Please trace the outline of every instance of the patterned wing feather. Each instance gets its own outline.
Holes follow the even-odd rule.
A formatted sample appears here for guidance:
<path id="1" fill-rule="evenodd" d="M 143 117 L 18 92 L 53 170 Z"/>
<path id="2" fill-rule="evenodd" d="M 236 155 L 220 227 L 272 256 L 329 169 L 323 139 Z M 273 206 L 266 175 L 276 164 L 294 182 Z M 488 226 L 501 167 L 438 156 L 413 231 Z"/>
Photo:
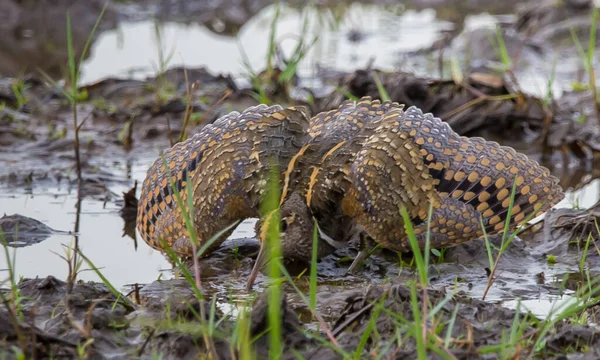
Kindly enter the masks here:
<path id="1" fill-rule="evenodd" d="M 325 113 L 318 114 L 311 121 L 310 133 L 314 136 L 312 142 L 318 145 L 316 152 L 319 156 L 311 170 L 307 196 L 309 203 L 316 201 L 311 206 L 317 207 L 324 206 L 335 194 L 344 192 L 347 185 L 347 175 L 353 159 L 360 150 L 367 139 L 373 132 L 378 122 L 389 112 L 394 109 L 402 109 L 402 105 L 390 101 L 382 102 L 378 100 L 373 100 L 369 97 L 362 97 L 359 102 L 346 101 L 338 109 Z"/>
<path id="2" fill-rule="evenodd" d="M 431 175 L 440 183 L 436 185 L 441 197 L 449 197 L 472 206 L 483 218 L 487 233 L 494 234 L 504 229 L 504 223 L 507 219 L 513 184 L 516 184 L 510 227 L 518 225 L 530 215 L 539 215 L 564 198 L 558 179 L 550 174 L 548 169 L 510 147 L 505 146 L 480 138 L 470 138 L 458 136 L 447 124 L 429 114 L 424 114 L 414 106 L 406 111 L 404 123 L 406 129 L 413 125 L 414 141 L 420 146 Z"/>
<path id="3" fill-rule="evenodd" d="M 351 169 L 352 188 L 344 200 L 345 211 L 359 215 L 361 224 L 377 241 L 390 248 L 400 250 L 409 250 L 399 211 L 400 206 L 406 207 L 416 228 L 416 232 L 422 240 L 427 227 L 426 216 L 429 204 L 433 204 L 434 210 L 430 225 L 432 232 L 432 246 L 451 246 L 477 238 L 483 234 L 478 222 L 482 218 L 487 234 L 502 232 L 507 217 L 513 183 L 516 187 L 510 226 L 511 230 L 530 215 L 539 215 L 561 200 L 564 196 L 556 178 L 551 175 L 547 169 L 511 148 L 479 138 L 469 138 L 458 136 L 447 124 L 415 107 L 410 107 L 406 111 L 396 110 L 387 114 L 356 157 Z"/>
<path id="4" fill-rule="evenodd" d="M 143 185 L 138 211 L 138 228 L 143 239 L 151 246 L 157 249 L 161 248 L 159 239 L 163 239 L 177 253 L 183 256 L 191 256 L 191 245 L 181 210 L 177 205 L 170 184 L 174 183 L 187 212 L 187 185 L 192 186 L 194 210 L 191 217 L 200 241 L 206 241 L 215 233 L 237 220 L 252 216 L 257 216 L 260 199 L 265 189 L 272 165 L 277 165 L 281 177 L 289 161 L 309 139 L 307 132 L 309 121 L 302 109 L 293 108 L 283 109 L 279 106 L 258 105 L 247 109 L 241 113 L 233 112 L 218 119 L 187 140 L 172 147 L 150 167 Z M 220 240 L 227 238 L 227 233 Z"/>

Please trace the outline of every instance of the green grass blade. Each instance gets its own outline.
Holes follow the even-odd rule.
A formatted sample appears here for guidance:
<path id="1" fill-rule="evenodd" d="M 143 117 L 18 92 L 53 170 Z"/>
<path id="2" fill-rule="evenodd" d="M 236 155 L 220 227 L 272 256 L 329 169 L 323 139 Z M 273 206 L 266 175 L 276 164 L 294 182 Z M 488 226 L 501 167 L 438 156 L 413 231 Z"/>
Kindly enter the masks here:
<path id="1" fill-rule="evenodd" d="M 598 8 L 595 6 L 593 6 L 592 15 L 592 23 L 590 28 L 588 45 L 587 58 L 587 62 L 590 69 L 592 68 L 594 62 L 594 58 L 596 41 L 596 35 L 598 15 Z"/>
<path id="2" fill-rule="evenodd" d="M 240 220 L 236 220 L 236 221 L 226 227 L 218 232 L 214 235 L 205 243 L 200 247 L 196 255 L 196 256 L 201 257 L 205 254 L 205 253 L 214 243 L 216 241 L 224 234 L 233 228 L 237 226 L 240 222 Z"/>
<path id="3" fill-rule="evenodd" d="M 354 355 L 354 359 L 358 360 L 362 358 L 361 356 L 366 345 L 372 333 L 376 326 L 376 323 L 379 317 L 380 312 L 383 307 L 383 301 L 385 300 L 385 296 L 382 296 L 371 315 L 369 322 L 361 337 L 358 345 L 355 351 Z"/>
<path id="4" fill-rule="evenodd" d="M 75 101 L 74 99 L 75 97 L 67 91 L 61 86 L 53 79 L 43 70 L 39 68 L 38 67 L 38 71 L 46 81 L 61 92 L 67 99 L 71 103 Z"/>
<path id="5" fill-rule="evenodd" d="M 282 297 L 281 286 L 279 279 L 280 275 L 281 256 L 280 235 L 280 220 L 279 205 L 280 201 L 279 184 L 279 172 L 275 162 L 272 162 L 266 193 L 261 204 L 262 211 L 269 216 L 268 226 L 266 240 L 267 251 L 269 281 L 268 292 L 267 321 L 269 328 L 269 358 L 274 359 L 280 359 L 283 353 L 283 344 L 281 324 L 281 301 Z"/>
<path id="6" fill-rule="evenodd" d="M 168 256 L 171 260 L 181 272 L 186 280 L 190 285 L 196 296 L 199 300 L 203 300 L 203 296 L 200 290 L 197 286 L 194 278 L 185 265 L 181 260 L 173 251 L 168 244 L 164 239 L 160 239 L 161 246 L 164 252 L 166 252 Z"/>
<path id="7" fill-rule="evenodd" d="M 424 340 L 421 325 L 422 327 L 420 304 L 417 297 L 417 292 L 416 285 L 413 281 L 410 286 L 411 306 L 413 314 L 413 320 L 414 334 L 416 342 L 418 360 L 426 360 L 427 356 L 426 350 L 426 346 Z"/>
<path id="8" fill-rule="evenodd" d="M 432 318 L 453 298 L 455 294 L 453 293 L 448 293 L 445 298 L 441 301 L 432 309 L 428 312 L 428 318 Z"/>
<path id="9" fill-rule="evenodd" d="M 400 209 L 403 219 L 406 232 L 411 248 L 416 265 L 421 285 L 426 287 L 428 283 L 427 269 L 426 269 L 423 257 L 415 235 L 411 220 L 405 207 L 403 205 Z"/>
<path id="10" fill-rule="evenodd" d="M 318 37 L 314 37 L 312 41 L 305 47 L 303 47 L 292 57 L 292 61 L 289 62 L 286 67 L 283 71 L 279 76 L 278 81 L 281 83 L 285 83 L 290 81 L 296 73 L 301 61 L 302 61 L 317 41 Z M 299 43 L 303 45 L 302 41 Z"/>
<path id="11" fill-rule="evenodd" d="M 8 242 L 6 238 L 2 228 L 0 228 L 0 238 L 2 241 L 2 245 L 4 250 L 5 256 L 6 261 L 8 269 L 10 284 L 11 282 L 11 287 L 15 285 L 14 263 L 12 259 L 11 258 L 10 253 L 8 247 Z M 17 225 L 17 230 L 18 228 L 18 223 Z"/>
<path id="12" fill-rule="evenodd" d="M 546 96 L 544 100 L 545 106 L 549 107 L 552 102 L 553 98 L 553 92 L 552 87 L 554 83 L 556 76 L 556 67 L 558 59 L 558 57 L 555 57 L 552 66 L 550 75 L 548 79 L 547 86 Z"/>
<path id="13" fill-rule="evenodd" d="M 510 342 L 512 345 L 516 345 L 516 341 L 518 340 L 518 335 L 519 331 L 521 322 L 519 321 L 521 312 L 521 302 L 518 298 L 517 301 L 517 305 L 515 311 L 515 316 L 511 327 L 510 334 Z"/>
<path id="14" fill-rule="evenodd" d="M 452 78 L 455 84 L 462 84 L 464 80 L 464 75 L 462 70 L 461 67 L 459 59 L 455 52 L 452 52 L 451 57 L 451 72 Z"/>
<path id="15" fill-rule="evenodd" d="M 376 84 L 378 91 L 380 97 L 382 101 L 390 101 L 391 99 L 387 91 L 383 85 L 376 71 L 373 71 L 372 74 L 373 74 L 373 78 Z"/>
<path id="16" fill-rule="evenodd" d="M 78 252 L 81 257 L 96 274 L 102 281 L 107 287 L 112 294 L 118 299 L 122 300 L 122 303 L 128 310 L 133 311 L 135 308 L 128 298 L 124 297 L 112 284 L 102 273 L 89 258 L 88 258 L 79 250 Z"/>
<path id="17" fill-rule="evenodd" d="M 310 291 L 310 308 L 312 312 L 316 311 L 316 307 L 317 277 L 317 258 L 319 237 L 318 234 L 318 225 L 315 218 L 315 222 L 313 232 L 312 255 L 311 262 L 309 287 Z"/>
<path id="18" fill-rule="evenodd" d="M 590 241 L 592 240 L 592 233 L 589 233 L 585 245 L 579 265 L 579 271 L 583 273 L 585 267 L 585 263 L 588 254 Z"/>
<path id="19" fill-rule="evenodd" d="M 430 255 L 430 250 L 431 228 L 431 221 L 433 210 L 433 203 L 430 202 L 428 212 L 427 222 L 426 237 L 424 252 L 424 269 L 428 269 L 429 265 Z"/>
<path id="20" fill-rule="evenodd" d="M 279 20 L 281 10 L 279 0 L 275 4 L 275 13 L 273 19 L 271 23 L 269 37 L 269 44 L 267 56 L 267 68 L 266 70 L 269 75 L 273 70 L 273 63 L 275 55 L 276 49 L 276 40 L 275 42 L 277 24 Z"/>
<path id="21" fill-rule="evenodd" d="M 494 261 L 492 251 L 492 245 L 488 236 L 485 228 L 485 224 L 483 223 L 483 219 L 480 215 L 480 224 L 482 229 L 484 240 L 486 246 L 486 250 L 488 257 L 489 264 L 489 268 L 492 269 L 494 264 Z"/>
<path id="22" fill-rule="evenodd" d="M 509 238 L 509 241 L 505 241 L 509 233 L 510 225 L 512 218 L 512 210 L 513 210 L 516 191 L 517 185 L 517 178 L 516 176 L 513 182 L 510 198 L 509 206 L 507 210 L 507 214 L 504 226 L 504 229 L 502 237 L 501 254 L 507 248 L 510 243 L 512 239 Z"/>
<path id="23" fill-rule="evenodd" d="M 457 316 L 459 310 L 460 304 L 457 303 L 453 311 L 449 322 L 447 326 L 447 329 L 444 341 L 444 346 L 448 349 L 450 345 L 450 341 L 452 337 L 452 331 L 454 327 Z"/>
<path id="24" fill-rule="evenodd" d="M 590 68 L 587 55 L 577 35 L 574 30 L 571 28 L 569 28 L 574 43 L 578 53 L 586 70 L 589 74 Z"/>
<path id="25" fill-rule="evenodd" d="M 496 32 L 497 42 L 500 58 L 505 68 L 506 69 L 510 68 L 512 62 L 507 50 L 500 27 L 497 24 L 496 28 Z"/>
<path id="26" fill-rule="evenodd" d="M 107 8 L 109 2 L 106 2 L 102 8 L 100 13 L 87 39 L 80 56 L 79 62 L 77 67 L 77 71 L 75 75 L 77 80 L 79 79 L 81 67 L 82 64 L 91 44 L 93 38 L 97 30 Z"/>
<path id="27" fill-rule="evenodd" d="M 354 101 L 354 102 L 358 102 L 360 99 L 356 96 L 355 96 L 344 88 L 340 87 L 339 85 L 335 85 L 336 90 L 338 91 L 348 99 Z"/>
<path id="28" fill-rule="evenodd" d="M 71 89 L 71 93 L 75 99 L 77 98 L 76 93 L 77 95 L 77 87 L 76 68 L 74 51 L 72 39 L 71 22 L 70 14 L 71 13 L 67 12 L 66 17 L 67 39 L 68 64 L 69 72 L 70 70 Z"/>

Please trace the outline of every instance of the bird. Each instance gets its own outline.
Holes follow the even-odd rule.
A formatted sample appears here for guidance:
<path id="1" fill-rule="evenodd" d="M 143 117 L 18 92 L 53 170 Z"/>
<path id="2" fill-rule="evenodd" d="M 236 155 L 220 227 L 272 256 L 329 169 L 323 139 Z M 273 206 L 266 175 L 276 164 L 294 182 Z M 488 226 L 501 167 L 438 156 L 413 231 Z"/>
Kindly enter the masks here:
<path id="1" fill-rule="evenodd" d="M 477 137 L 469 138 L 457 135 L 445 122 L 413 106 L 407 108 L 399 103 L 363 97 L 357 101 L 348 100 L 335 109 L 322 112 L 311 118 L 305 108 L 257 105 L 240 112 L 232 112 L 207 125 L 190 138 L 167 149 L 150 167 L 143 182 L 137 214 L 137 228 L 143 240 L 154 249 L 165 252 L 169 250 L 181 257 L 195 257 L 193 238 L 197 238 L 199 246 L 207 245 L 215 235 L 220 235 L 201 255 L 206 257 L 233 232 L 232 224 L 247 218 L 260 217 L 256 228 L 261 246 L 246 286 L 249 290 L 266 261 L 266 234 L 272 218 L 280 219 L 282 258 L 308 261 L 312 260 L 313 232 L 317 230 L 317 259 L 321 258 L 357 239 L 369 239 L 387 249 L 403 252 L 411 250 L 401 210 L 406 210 L 420 247 L 424 247 L 427 239 L 431 248 L 451 247 L 483 236 L 501 233 L 545 212 L 565 197 L 557 179 L 544 167 L 509 147 Z M 260 207 L 273 173 L 280 195 L 278 217 L 272 217 Z"/>
<path id="2" fill-rule="evenodd" d="M 313 156 L 306 161 L 298 160 L 296 164 L 304 164 L 305 180 L 299 182 L 295 191 L 303 194 L 304 204 L 299 204 L 296 197 L 287 207 L 286 212 L 295 214 L 294 221 L 287 222 L 281 238 L 281 248 L 306 261 L 310 261 L 313 227 L 318 227 L 320 240 L 340 247 L 352 239 L 371 240 L 385 248 L 400 252 L 412 251 L 401 210 L 406 209 L 419 247 L 423 249 L 428 240 L 430 248 L 443 248 L 455 246 L 484 236 L 503 233 L 506 229 L 513 230 L 533 216 L 539 216 L 565 197 L 557 178 L 551 175 L 548 169 L 510 147 L 480 138 L 459 136 L 448 124 L 414 106 L 405 109 L 404 105 L 390 101 L 382 102 L 364 96 L 358 102 L 346 101 L 336 109 L 316 115 L 310 122 L 309 132 L 321 158 Z M 363 249 L 351 267 L 355 269 L 358 259 L 363 258 L 370 249 Z M 318 258 L 327 255 L 327 251 L 319 250 Z M 255 276 L 251 276 L 247 288 L 251 288 Z M 352 128 L 352 124 L 359 124 L 357 130 L 343 131 Z M 257 262 L 254 268 L 262 266 Z"/>

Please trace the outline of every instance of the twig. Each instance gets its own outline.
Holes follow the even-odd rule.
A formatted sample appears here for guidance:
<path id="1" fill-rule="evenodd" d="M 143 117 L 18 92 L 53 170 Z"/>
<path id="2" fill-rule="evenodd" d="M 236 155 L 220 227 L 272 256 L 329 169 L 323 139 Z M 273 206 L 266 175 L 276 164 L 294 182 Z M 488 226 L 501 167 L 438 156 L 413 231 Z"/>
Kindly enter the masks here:
<path id="1" fill-rule="evenodd" d="M 448 348 L 444 345 L 444 341 L 433 331 L 431 329 L 427 329 L 427 333 L 431 336 L 435 338 L 438 342 L 438 344 L 439 348 L 443 350 L 449 357 L 456 360 L 457 359 Z"/>
<path id="2" fill-rule="evenodd" d="M 63 300 L 65 307 L 65 311 L 67 315 L 67 317 L 71 323 L 72 326 L 79 331 L 82 336 L 87 339 L 91 336 L 87 329 L 84 328 L 75 318 L 72 313 L 70 309 L 70 294 L 65 294 L 65 296 Z"/>
<path id="3" fill-rule="evenodd" d="M 198 255 L 198 249 L 196 244 L 192 241 L 193 259 L 193 263 L 195 283 L 198 290 L 201 291 L 201 279 L 200 268 L 197 253 Z M 205 344 L 209 352 L 212 359 L 217 359 L 219 358 L 216 351 L 214 343 L 208 335 L 206 331 L 202 331 L 203 339 L 204 337 Z M 204 299 L 201 295 L 198 299 L 200 310 L 200 315 L 202 323 L 203 328 L 206 320 L 205 303 Z"/>
<path id="4" fill-rule="evenodd" d="M 168 115 L 166 118 L 167 121 L 168 137 L 171 148 L 174 144 L 173 140 L 171 136 L 171 129 L 170 118 Z"/>
<path id="5" fill-rule="evenodd" d="M 9 301 L 5 298 L 3 294 L 0 293 L 0 297 L 6 308 L 8 313 L 9 320 L 12 324 L 15 330 L 19 342 L 23 351 L 25 351 L 26 347 L 25 339 L 23 334 L 22 334 L 20 325 L 18 319 L 9 305 Z"/>
<path id="6" fill-rule="evenodd" d="M 137 352 L 137 356 L 140 358 L 148 344 L 154 335 L 156 331 L 156 328 L 152 328 L 150 332 L 143 344 Z"/>
<path id="7" fill-rule="evenodd" d="M 187 72 L 187 68 L 184 68 L 184 75 L 186 91 L 186 96 L 187 100 L 185 112 L 184 119 L 182 127 L 180 134 L 179 142 L 185 141 L 186 137 L 186 130 L 190 120 L 192 111 L 193 110 L 192 93 L 195 87 L 196 83 L 192 84 L 192 89 L 190 89 Z"/>
<path id="8" fill-rule="evenodd" d="M 205 114 L 209 114 L 220 104 L 230 96 L 234 92 L 230 89 L 226 89 L 224 92 L 223 96 L 208 108 L 205 112 Z M 206 115 L 205 115 L 202 120 L 202 122 L 205 122 L 206 120 Z"/>
<path id="9" fill-rule="evenodd" d="M 336 337 L 341 334 L 342 331 L 347 327 L 354 322 L 365 313 L 369 311 L 373 308 L 373 303 L 369 303 L 341 324 L 332 332 L 333 336 Z"/>
<path id="10" fill-rule="evenodd" d="M 329 339 L 336 347 L 340 348 L 340 346 L 338 342 L 337 341 L 336 337 L 326 324 L 323 318 L 315 311 L 314 310 L 313 315 L 318 321 L 322 330 L 323 330 Z"/>
<path id="11" fill-rule="evenodd" d="M 485 101 L 499 101 L 508 100 L 519 97 L 519 94 L 509 94 L 505 95 L 491 96 L 485 95 L 481 96 L 467 102 L 444 114 L 440 118 L 446 121 L 450 117 L 479 103 Z"/>
<path id="12" fill-rule="evenodd" d="M 140 289 L 138 284 L 137 281 L 134 285 L 134 297 L 137 304 L 139 305 L 141 304 L 140 295 Z"/>

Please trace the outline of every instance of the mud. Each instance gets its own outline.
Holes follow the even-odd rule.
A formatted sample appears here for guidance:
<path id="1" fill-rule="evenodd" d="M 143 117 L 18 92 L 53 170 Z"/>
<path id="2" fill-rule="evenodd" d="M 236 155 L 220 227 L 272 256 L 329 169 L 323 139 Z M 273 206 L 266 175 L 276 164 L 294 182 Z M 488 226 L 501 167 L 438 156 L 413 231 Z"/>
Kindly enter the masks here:
<path id="1" fill-rule="evenodd" d="M 205 356 L 208 350 L 205 338 L 200 335 L 199 306 L 206 306 L 205 314 L 211 314 L 210 303 L 198 303 L 185 282 L 170 280 L 153 283 L 141 289 L 137 298 L 143 299 L 141 303 L 135 303 L 122 295 L 117 298 L 103 285 L 79 282 L 69 290 L 67 284 L 50 276 L 44 279 L 24 280 L 19 284 L 19 290 L 26 300 L 21 303 L 20 326 L 11 326 L 17 318 L 15 313 L 2 308 L 0 315 L 3 319 L 0 335 L 7 350 L 11 344 L 20 345 L 27 355 L 39 358 L 85 356 L 90 359 L 103 358 L 149 358 L 159 353 L 166 359 L 189 359 Z M 414 341 L 398 341 L 414 330 L 401 321 L 415 321 L 411 300 L 411 289 L 399 279 L 388 284 L 369 287 L 365 290 L 343 290 L 337 297 L 344 300 L 329 304 L 335 315 L 328 332 L 336 339 L 338 351 L 314 338 L 324 333 L 304 330 L 292 302 L 284 297 L 281 302 L 282 334 L 284 341 L 284 358 L 296 358 L 292 352 L 300 353 L 304 358 L 319 359 L 343 358 L 339 351 L 354 352 L 365 333 L 370 334 L 363 354 L 386 353 L 388 358 L 417 357 Z M 464 292 L 450 293 L 442 288 L 415 290 L 419 303 L 426 302 L 435 310 L 432 320 L 440 326 L 436 327 L 427 320 L 428 328 L 427 336 L 435 337 L 446 333 L 447 345 L 438 350 L 457 359 L 488 358 L 484 350 L 502 343 L 502 333 L 510 332 L 516 319 L 523 324 L 521 328 L 522 340 L 534 342 L 542 335 L 545 346 L 537 355 L 551 359 L 559 359 L 567 353 L 570 358 L 593 358 L 599 356 L 600 338 L 595 326 L 562 324 L 541 335 L 542 322 L 529 313 L 507 309 L 469 297 Z M 237 346 L 231 340 L 235 326 L 233 318 L 214 308 L 211 316 L 204 320 L 218 323 L 217 333 L 209 343 L 217 357 L 223 359 L 238 358 Z M 249 330 L 256 358 L 268 358 L 266 294 L 260 294 L 251 307 Z M 533 349 L 516 347 L 504 349 L 515 357 L 532 355 Z M 448 332 L 447 325 L 454 318 L 454 325 Z M 77 344 L 88 343 L 83 350 Z M 588 310 L 597 311 L 594 304 Z"/>
<path id="2" fill-rule="evenodd" d="M 268 358 L 265 275 L 258 276 L 257 293 L 247 294 L 243 288 L 259 247 L 249 225 L 200 263 L 205 302 L 199 303 L 190 286 L 167 261 L 149 250 L 135 235 L 136 187 L 159 151 L 232 110 L 241 110 L 257 103 L 253 83 L 235 73 L 216 73 L 209 68 L 173 66 L 154 76 L 112 76 L 80 85 L 81 100 L 78 109 L 83 178 L 79 188 L 74 165 L 73 111 L 61 91 L 47 81 L 39 69 L 54 79 L 62 79 L 67 59 L 64 17 L 68 9 L 72 18 L 73 44 L 80 52 L 104 2 L 65 1 L 51 2 L 6 1 L 2 3 L 0 25 L 0 105 L 0 202 L 14 204 L 47 202 L 47 210 L 30 209 L 25 205 L 0 206 L 0 211 L 10 214 L 0 218 L 0 226 L 7 235 L 9 254 L 17 247 L 16 281 L 24 268 L 49 262 L 56 255 L 35 253 L 48 243 L 49 251 L 62 254 L 70 239 L 79 239 L 84 253 L 95 261 L 102 271 L 143 273 L 145 278 L 109 278 L 120 293 L 114 293 L 87 268 L 78 276 L 87 280 L 69 284 L 59 279 L 67 264 L 48 266 L 18 281 L 19 309 L 13 304 L 6 261 L 0 262 L 0 286 L 4 304 L 0 308 L 0 352 L 8 358 L 18 358 L 15 349 L 23 349 L 30 358 L 149 358 L 161 353 L 163 359 L 198 358 L 208 352 L 197 313 L 218 324 L 208 344 L 220 359 L 238 358 L 239 347 L 232 342 L 241 310 L 251 308 L 250 337 L 257 337 L 252 347 L 259 358 Z M 271 101 L 286 105 L 305 105 L 314 113 L 336 107 L 349 95 L 381 97 L 375 78 L 379 78 L 391 99 L 438 115 L 463 136 L 482 136 L 516 148 L 548 166 L 568 192 L 568 200 L 518 236 L 501 257 L 492 287 L 487 291 L 490 264 L 483 239 L 445 250 L 431 257 L 428 288 L 415 291 L 419 301 L 438 311 L 426 321 L 429 339 L 442 339 L 431 358 L 555 358 L 590 359 L 599 357 L 598 304 L 593 302 L 546 332 L 541 329 L 555 303 L 575 299 L 600 275 L 598 216 L 600 129 L 594 96 L 571 39 L 570 27 L 586 45 L 592 1 L 548 1 L 535 6 L 511 0 L 510 5 L 480 1 L 458 2 L 410 1 L 400 8 L 388 1 L 366 2 L 389 12 L 435 11 L 436 21 L 453 23 L 441 28 L 430 45 L 395 55 L 396 68 L 383 68 L 362 63 L 349 71 L 318 63 L 309 75 L 299 73 L 285 87 L 274 81 L 280 72 L 260 72 Z M 289 283 L 283 284 L 282 323 L 286 357 L 293 358 L 292 350 L 310 359 L 344 358 L 328 344 L 327 329 L 342 350 L 351 353 L 364 344 L 360 357 L 415 358 L 416 348 L 410 325 L 414 321 L 410 285 L 416 277 L 410 254 L 400 255 L 378 249 L 353 276 L 345 273 L 358 248 L 353 245 L 319 261 L 316 310 L 328 329 L 314 319 L 305 301 Z M 160 1 L 110 2 L 91 45 L 125 22 L 151 20 L 200 26 L 217 35 L 231 39 L 272 4 L 267 1 L 218 2 Z M 511 62 L 510 69 L 501 69 L 501 59 L 488 38 L 496 36 L 494 28 L 471 28 L 472 18 L 495 13 Z M 341 35 L 355 46 L 369 42 L 376 34 L 361 30 L 360 22 L 351 18 Z M 304 264 L 287 264 L 296 286 L 305 296 L 310 291 Z M 343 16 L 347 8 L 334 1 L 319 1 L 315 6 L 326 17 Z M 496 350 L 513 328 L 515 316 L 522 321 L 519 343 L 508 349 Z M 102 267 L 121 254 L 123 271 Z M 458 54 L 462 76 L 452 69 L 451 53 Z M 547 85 L 554 59 L 559 60 L 554 84 Z M 535 91 L 529 74 L 542 79 L 542 91 Z M 50 221 L 43 211 L 58 212 L 62 221 Z M 287 12 L 302 8 L 301 3 L 292 1 Z M 408 64 L 418 64 L 416 71 L 405 71 Z M 492 243 L 500 247 L 501 238 L 491 238 Z M 456 310 L 454 327 L 447 331 Z"/>

